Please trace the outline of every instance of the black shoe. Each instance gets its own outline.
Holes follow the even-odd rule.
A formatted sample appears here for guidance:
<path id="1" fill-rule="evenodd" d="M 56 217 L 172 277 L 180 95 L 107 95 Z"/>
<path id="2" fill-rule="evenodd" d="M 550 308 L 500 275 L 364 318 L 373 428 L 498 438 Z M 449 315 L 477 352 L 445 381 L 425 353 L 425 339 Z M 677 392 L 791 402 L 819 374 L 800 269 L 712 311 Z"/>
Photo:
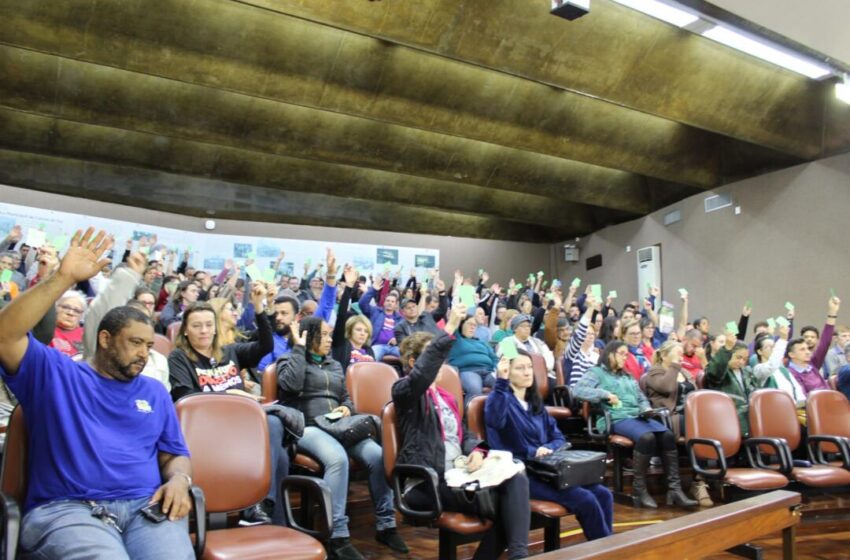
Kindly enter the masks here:
<path id="1" fill-rule="evenodd" d="M 408 553 L 409 549 L 404 541 L 398 533 L 396 528 L 384 529 L 386 530 L 377 531 L 375 538 L 376 541 L 387 546 L 394 551 L 402 553 Z"/>
<path id="2" fill-rule="evenodd" d="M 365 558 L 353 545 L 348 537 L 343 537 L 341 538 L 331 538 L 327 546 L 328 556 L 329 560 L 365 560 Z"/>
<path id="3" fill-rule="evenodd" d="M 270 516 L 264 508 L 262 503 L 258 503 L 250 508 L 243 511 L 242 519 L 240 524 L 245 525 L 250 525 L 273 524 Z"/>

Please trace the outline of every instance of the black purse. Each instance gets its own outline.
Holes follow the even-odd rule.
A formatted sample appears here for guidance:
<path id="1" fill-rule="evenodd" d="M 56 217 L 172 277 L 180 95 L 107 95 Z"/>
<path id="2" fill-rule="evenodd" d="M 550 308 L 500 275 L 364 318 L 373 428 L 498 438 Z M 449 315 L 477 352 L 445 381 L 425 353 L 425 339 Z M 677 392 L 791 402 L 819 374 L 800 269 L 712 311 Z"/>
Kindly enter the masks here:
<path id="1" fill-rule="evenodd" d="M 377 416 L 365 414 L 359 414 L 330 420 L 323 414 L 314 418 L 317 426 L 337 440 L 344 448 L 348 449 L 368 438 L 372 438 L 378 443 L 381 432 L 381 421 Z"/>
<path id="2" fill-rule="evenodd" d="M 602 452 L 569 449 L 569 444 L 550 454 L 539 458 L 527 459 L 526 464 L 526 469 L 533 477 L 548 483 L 557 489 L 563 489 L 603 482 L 607 464 L 607 454 Z"/>
<path id="3" fill-rule="evenodd" d="M 471 506 L 477 511 L 479 516 L 492 520 L 496 520 L 498 515 L 499 507 L 499 501 L 498 486 L 493 486 L 481 488 L 478 481 L 472 481 L 458 487 L 450 487 L 453 493 L 460 502 Z"/>

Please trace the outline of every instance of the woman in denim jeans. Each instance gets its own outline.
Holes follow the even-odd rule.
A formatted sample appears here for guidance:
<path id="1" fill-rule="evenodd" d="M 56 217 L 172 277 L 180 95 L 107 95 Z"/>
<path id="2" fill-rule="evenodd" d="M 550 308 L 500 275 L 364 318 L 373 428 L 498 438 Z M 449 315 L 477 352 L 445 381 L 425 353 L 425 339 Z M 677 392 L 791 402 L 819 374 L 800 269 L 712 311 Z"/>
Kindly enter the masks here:
<path id="1" fill-rule="evenodd" d="M 369 493 L 375 506 L 377 531 L 376 540 L 396 551 L 408 553 L 408 548 L 397 532 L 393 503 L 393 494 L 384 476 L 382 447 L 369 437 L 347 450 L 333 437 L 316 426 L 315 417 L 332 413 L 348 416 L 356 412 L 346 389 L 343 367 L 330 356 L 332 344 L 332 327 L 317 317 L 309 317 L 292 326 L 293 347 L 291 352 L 280 359 L 277 366 L 280 399 L 284 404 L 298 408 L 304 413 L 306 427 L 297 449 L 317 459 L 324 467 L 324 479 L 331 489 L 333 529 L 328 548 L 329 558 L 346 560 L 363 558 L 349 540 L 348 518 L 345 513 L 348 490 L 349 455 L 355 458 L 369 470 Z"/>

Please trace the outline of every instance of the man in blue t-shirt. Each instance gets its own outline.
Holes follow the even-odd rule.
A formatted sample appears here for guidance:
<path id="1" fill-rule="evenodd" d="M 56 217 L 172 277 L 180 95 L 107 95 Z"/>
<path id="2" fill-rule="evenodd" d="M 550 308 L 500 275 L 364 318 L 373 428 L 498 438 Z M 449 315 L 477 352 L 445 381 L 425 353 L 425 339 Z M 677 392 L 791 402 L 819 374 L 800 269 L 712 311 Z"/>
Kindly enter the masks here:
<path id="1" fill-rule="evenodd" d="M 0 375 L 21 403 L 28 432 L 28 484 L 19 544 L 24 557 L 47 559 L 106 558 L 189 559 L 194 558 L 185 518 L 191 507 L 188 491 L 192 480 L 189 455 L 169 396 L 160 382 L 140 375 L 145 366 L 155 333 L 150 318 L 139 310 L 124 306 L 108 311 L 98 327 L 96 354 L 91 363 L 76 362 L 36 341 L 28 332 L 67 289 L 98 274 L 109 262 L 101 259 L 110 244 L 103 231 L 96 235 L 91 228 L 83 234 L 79 230 L 56 272 L 0 310 Z M 156 524 L 145 517 L 139 510 L 156 502 L 168 519 Z"/>

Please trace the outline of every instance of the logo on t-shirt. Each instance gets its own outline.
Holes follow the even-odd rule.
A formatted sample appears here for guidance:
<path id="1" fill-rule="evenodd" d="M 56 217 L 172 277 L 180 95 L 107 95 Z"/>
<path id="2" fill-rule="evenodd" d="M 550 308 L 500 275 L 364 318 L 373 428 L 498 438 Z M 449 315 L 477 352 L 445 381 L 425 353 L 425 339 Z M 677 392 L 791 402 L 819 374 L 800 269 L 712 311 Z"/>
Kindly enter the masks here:
<path id="1" fill-rule="evenodd" d="M 138 399 L 135 403 L 137 411 L 144 413 L 149 414 L 153 412 L 152 408 L 146 400 Z"/>

